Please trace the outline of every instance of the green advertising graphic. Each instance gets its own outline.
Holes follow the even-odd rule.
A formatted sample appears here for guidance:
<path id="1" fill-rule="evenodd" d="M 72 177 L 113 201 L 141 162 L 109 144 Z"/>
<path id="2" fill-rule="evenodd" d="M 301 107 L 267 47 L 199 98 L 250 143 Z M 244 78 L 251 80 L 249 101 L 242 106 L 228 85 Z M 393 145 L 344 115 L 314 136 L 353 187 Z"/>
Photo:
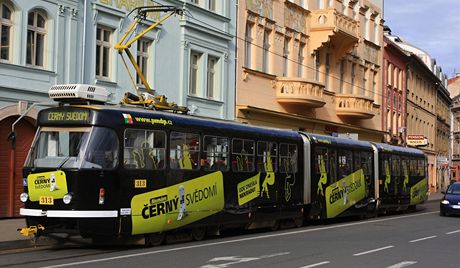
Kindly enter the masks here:
<path id="1" fill-rule="evenodd" d="M 413 186 L 411 187 L 410 192 L 410 205 L 421 203 L 427 199 L 427 178 L 423 179 Z"/>
<path id="2" fill-rule="evenodd" d="M 258 173 L 258 174 L 246 180 L 239 183 L 238 183 L 237 187 L 238 191 L 238 203 L 240 206 L 258 197 L 260 192 L 260 185 L 259 181 L 260 177 L 260 173 Z"/>
<path id="3" fill-rule="evenodd" d="M 192 180 L 161 189 L 137 195 L 133 197 L 131 201 L 132 217 L 132 234 L 139 234 L 157 232 L 178 228 L 212 215 L 220 211 L 224 208 L 224 197 L 223 176 L 222 172 L 218 171 Z"/>
<path id="4" fill-rule="evenodd" d="M 327 218 L 331 218 L 335 217 L 361 200 L 365 198 L 366 192 L 365 181 L 364 174 L 362 169 L 361 169 L 347 176 L 326 188 L 326 202 Z"/>
<path id="5" fill-rule="evenodd" d="M 51 171 L 53 172 L 48 172 L 33 174 L 28 175 L 27 180 L 28 185 L 29 197 L 31 201 L 37 201 L 48 200 L 48 201 L 47 204 L 53 204 L 49 200 L 60 199 L 66 194 L 68 193 L 66 177 L 64 171 Z"/>

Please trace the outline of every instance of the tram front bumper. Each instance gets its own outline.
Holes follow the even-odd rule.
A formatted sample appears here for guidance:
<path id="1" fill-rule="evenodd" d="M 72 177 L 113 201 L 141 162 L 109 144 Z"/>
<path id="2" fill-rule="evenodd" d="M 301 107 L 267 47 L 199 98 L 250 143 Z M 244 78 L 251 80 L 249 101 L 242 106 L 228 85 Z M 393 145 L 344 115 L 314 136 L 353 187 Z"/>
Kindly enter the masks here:
<path id="1" fill-rule="evenodd" d="M 39 217 L 62 218 L 118 218 L 118 210 L 50 210 L 34 209 L 20 208 L 20 215 L 24 216 Z"/>

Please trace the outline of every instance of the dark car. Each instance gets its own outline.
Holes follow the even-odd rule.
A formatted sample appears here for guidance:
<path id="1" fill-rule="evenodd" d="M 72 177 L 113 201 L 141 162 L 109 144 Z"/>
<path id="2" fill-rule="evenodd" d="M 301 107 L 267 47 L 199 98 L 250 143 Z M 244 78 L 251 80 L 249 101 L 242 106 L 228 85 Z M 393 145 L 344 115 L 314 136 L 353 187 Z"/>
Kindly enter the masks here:
<path id="1" fill-rule="evenodd" d="M 441 201 L 440 204 L 440 214 L 441 216 L 452 215 L 457 214 L 455 215 L 460 215 L 460 182 L 456 182 L 448 186 L 447 190 L 444 194 L 444 196 Z"/>

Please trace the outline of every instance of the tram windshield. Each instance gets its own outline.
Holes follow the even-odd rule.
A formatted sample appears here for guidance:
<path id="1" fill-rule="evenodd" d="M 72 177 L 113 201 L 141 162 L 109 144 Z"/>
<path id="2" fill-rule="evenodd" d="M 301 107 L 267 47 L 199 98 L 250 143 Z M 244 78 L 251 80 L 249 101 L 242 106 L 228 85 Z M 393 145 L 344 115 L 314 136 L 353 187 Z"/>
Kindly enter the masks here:
<path id="1" fill-rule="evenodd" d="M 50 168 L 78 168 L 101 169 L 110 169 L 116 167 L 118 160 L 118 140 L 114 131 L 110 129 L 101 127 L 41 127 L 32 146 L 25 164 L 27 167 Z"/>

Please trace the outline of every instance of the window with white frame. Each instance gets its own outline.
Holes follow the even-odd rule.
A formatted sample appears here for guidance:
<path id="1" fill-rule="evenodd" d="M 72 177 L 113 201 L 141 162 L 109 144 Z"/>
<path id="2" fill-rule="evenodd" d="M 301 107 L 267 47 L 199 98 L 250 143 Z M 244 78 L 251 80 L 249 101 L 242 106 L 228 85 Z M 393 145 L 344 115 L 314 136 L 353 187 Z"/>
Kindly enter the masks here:
<path id="1" fill-rule="evenodd" d="M 245 41 L 245 67 L 247 68 L 251 68 L 252 58 L 252 43 L 253 39 L 252 38 L 252 32 L 254 25 L 253 23 L 247 22 L 246 26 Z"/>
<path id="2" fill-rule="evenodd" d="M 96 35 L 96 77 L 101 78 L 106 78 L 106 79 L 110 78 L 110 58 L 111 40 L 112 30 L 98 25 Z"/>
<path id="3" fill-rule="evenodd" d="M 199 86 L 199 79 L 201 71 L 200 64 L 202 56 L 202 54 L 194 51 L 192 51 L 190 61 L 190 79 L 189 90 L 189 94 L 193 95 L 197 95 Z"/>
<path id="4" fill-rule="evenodd" d="M 33 66 L 43 67 L 44 65 L 45 39 L 46 33 L 46 15 L 42 12 L 38 10 L 34 10 L 28 13 L 27 40 L 26 64 Z"/>
<path id="5" fill-rule="evenodd" d="M 149 49 L 151 42 L 152 41 L 145 39 L 139 39 L 137 42 L 137 63 L 145 79 L 147 81 L 148 71 Z M 136 78 L 136 82 L 138 85 L 143 83 L 142 82 L 139 75 L 137 75 Z"/>
<path id="6" fill-rule="evenodd" d="M 269 72 L 270 56 L 270 39 L 269 41 L 271 31 L 268 29 L 264 30 L 263 45 L 262 66 L 262 72 L 268 73 Z"/>
<path id="7" fill-rule="evenodd" d="M 13 24 L 12 19 L 12 8 L 8 5 L 4 3 L 0 3 L 0 15 L 1 13 L 0 22 L 0 60 L 9 61 L 11 52 L 10 50 L 11 46 L 11 28 Z"/>
<path id="8" fill-rule="evenodd" d="M 208 8 L 210 11 L 214 11 L 215 13 L 216 9 L 216 0 L 208 0 Z"/>
<path id="9" fill-rule="evenodd" d="M 217 73 L 218 67 L 218 63 L 219 59 L 217 57 L 209 56 L 208 55 L 207 74 L 207 97 L 211 99 L 215 99 L 217 97 L 216 93 L 218 84 L 217 85 L 218 71 Z"/>

